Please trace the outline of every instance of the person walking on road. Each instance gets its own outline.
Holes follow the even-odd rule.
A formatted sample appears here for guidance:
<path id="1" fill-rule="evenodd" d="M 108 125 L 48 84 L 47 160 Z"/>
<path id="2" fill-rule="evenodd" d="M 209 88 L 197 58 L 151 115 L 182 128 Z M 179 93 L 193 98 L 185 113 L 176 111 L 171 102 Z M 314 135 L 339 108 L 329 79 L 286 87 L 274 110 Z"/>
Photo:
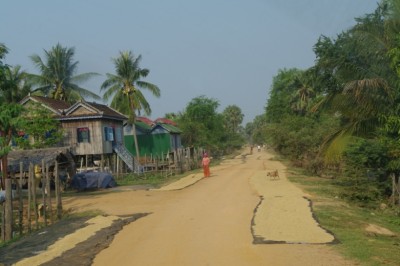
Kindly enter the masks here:
<path id="1" fill-rule="evenodd" d="M 210 170 L 209 166 L 210 162 L 210 158 L 209 158 L 207 153 L 204 153 L 203 156 L 202 163 L 204 175 L 204 177 L 210 177 Z"/>

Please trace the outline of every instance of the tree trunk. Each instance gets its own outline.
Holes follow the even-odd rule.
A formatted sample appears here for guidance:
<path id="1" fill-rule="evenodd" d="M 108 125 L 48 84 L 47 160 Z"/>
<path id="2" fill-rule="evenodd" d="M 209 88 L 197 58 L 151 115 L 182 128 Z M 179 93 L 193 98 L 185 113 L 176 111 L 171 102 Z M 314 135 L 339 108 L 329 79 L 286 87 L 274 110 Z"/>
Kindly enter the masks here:
<path id="1" fill-rule="evenodd" d="M 4 155 L 1 159 L 0 163 L 1 169 L 0 190 L 4 190 L 5 188 L 4 182 L 7 177 L 7 155 Z"/>
<path id="2" fill-rule="evenodd" d="M 397 186 L 397 190 L 398 202 L 399 207 L 400 205 L 400 176 L 398 177 Z"/>
<path id="3" fill-rule="evenodd" d="M 134 140 L 136 153 L 137 161 L 138 166 L 140 165 L 140 160 L 139 162 L 140 155 L 138 142 L 137 138 L 135 122 L 136 120 L 135 109 L 133 99 L 131 99 L 131 95 L 128 96 L 129 101 L 130 109 L 131 107 L 131 112 L 129 122 L 132 123 L 132 127 Z M 139 172 L 139 168 L 138 168 L 138 172 Z M 135 166 L 134 167 L 135 169 Z"/>
<path id="4" fill-rule="evenodd" d="M 392 189 L 391 202 L 394 206 L 395 205 L 396 199 L 396 178 L 394 173 L 391 174 L 392 184 Z"/>
<path id="5" fill-rule="evenodd" d="M 5 197 L 6 197 L 5 202 L 5 212 L 4 217 L 5 215 L 5 241 L 8 241 L 12 239 L 13 233 L 13 212 L 12 207 L 13 203 L 12 194 L 12 180 L 8 177 L 5 181 L 5 186 L 6 190 Z"/>

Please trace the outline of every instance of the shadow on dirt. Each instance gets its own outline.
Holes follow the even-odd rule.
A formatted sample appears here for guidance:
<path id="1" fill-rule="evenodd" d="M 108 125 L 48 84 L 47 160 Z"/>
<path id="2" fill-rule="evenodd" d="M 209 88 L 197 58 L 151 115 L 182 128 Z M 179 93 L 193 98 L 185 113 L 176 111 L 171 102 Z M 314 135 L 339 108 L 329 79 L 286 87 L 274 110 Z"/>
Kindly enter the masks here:
<path id="1" fill-rule="evenodd" d="M 54 224 L 48 227 L 44 228 L 25 237 L 0 249 L 0 265 L 11 265 L 23 259 L 39 254 L 47 249 L 47 247 L 53 244 L 59 239 L 77 230 L 86 226 L 86 221 L 92 217 L 69 217 Z M 122 218 L 114 221 L 112 225 L 101 230 L 83 242 L 80 243 L 72 249 L 65 251 L 61 256 L 41 265 L 55 265 L 59 266 L 66 265 L 91 265 L 95 256 L 102 250 L 109 246 L 116 234 L 126 225 L 136 220 L 149 214 L 150 213 L 139 213 Z"/>

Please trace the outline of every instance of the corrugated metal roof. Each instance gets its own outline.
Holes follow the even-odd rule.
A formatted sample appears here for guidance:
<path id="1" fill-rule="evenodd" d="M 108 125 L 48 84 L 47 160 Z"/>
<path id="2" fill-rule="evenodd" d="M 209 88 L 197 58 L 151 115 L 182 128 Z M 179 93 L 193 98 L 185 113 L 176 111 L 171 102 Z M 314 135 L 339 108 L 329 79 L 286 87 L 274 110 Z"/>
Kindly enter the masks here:
<path id="1" fill-rule="evenodd" d="M 157 123 L 167 124 L 175 126 L 177 126 L 177 123 L 169 119 L 165 118 L 158 118 L 154 121 Z"/>
<path id="2" fill-rule="evenodd" d="M 22 105 L 31 100 L 35 102 L 40 103 L 46 106 L 50 109 L 57 114 L 62 114 L 63 110 L 64 110 L 70 107 L 70 104 L 61 100 L 58 100 L 46 97 L 38 96 L 34 96 L 28 95 L 20 102 Z"/>
<path id="3" fill-rule="evenodd" d="M 168 132 L 173 133 L 182 133 L 182 131 L 178 128 L 174 126 L 169 124 L 159 123 L 154 127 L 155 128 L 156 126 L 160 126 L 167 130 Z"/>
<path id="4" fill-rule="evenodd" d="M 144 117 L 136 117 L 136 121 L 139 121 L 145 123 L 150 126 L 153 126 L 155 124 L 154 121 L 151 120 L 151 119 Z"/>
<path id="5" fill-rule="evenodd" d="M 28 150 L 22 150 L 10 151 L 7 157 L 8 163 L 8 171 L 19 172 L 20 162 L 24 163 L 23 164 L 23 171 L 28 171 L 29 163 L 40 165 L 42 164 L 42 160 L 44 160 L 45 164 L 54 165 L 54 162 L 60 154 L 65 154 L 70 153 L 69 147 L 54 147 L 56 148 L 51 148 Z"/>
<path id="6" fill-rule="evenodd" d="M 148 124 L 141 121 L 137 121 L 136 120 L 135 125 L 140 128 L 144 131 L 146 131 L 150 132 L 152 129 L 152 127 L 148 125 Z"/>
<path id="7" fill-rule="evenodd" d="M 76 103 L 66 110 L 65 111 L 65 116 L 60 117 L 60 120 L 86 119 L 97 118 L 105 118 L 121 120 L 126 120 L 127 118 L 126 116 L 122 114 L 110 107 L 106 105 L 97 103 L 91 103 L 83 101 Z M 80 114 L 82 113 L 74 114 L 74 112 L 81 107 L 85 108 L 91 111 L 89 112 L 91 113 Z"/>
<path id="8" fill-rule="evenodd" d="M 45 97 L 39 96 L 26 96 L 21 102 L 21 104 L 24 104 L 30 100 L 40 103 L 53 111 L 59 120 L 66 120 L 103 118 L 120 120 L 122 121 L 128 118 L 123 114 L 106 105 L 93 102 L 91 103 L 84 101 L 76 102 L 75 104 L 71 105 L 63 101 Z M 85 114 L 74 114 L 74 111 L 80 107 L 84 107 L 91 111 Z"/>

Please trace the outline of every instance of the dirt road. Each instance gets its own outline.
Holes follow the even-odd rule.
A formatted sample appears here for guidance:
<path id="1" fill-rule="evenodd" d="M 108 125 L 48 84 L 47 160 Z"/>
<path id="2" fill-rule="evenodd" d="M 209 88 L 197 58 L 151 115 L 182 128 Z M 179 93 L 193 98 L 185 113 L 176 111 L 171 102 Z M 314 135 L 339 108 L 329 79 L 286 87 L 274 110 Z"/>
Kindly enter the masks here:
<path id="1" fill-rule="evenodd" d="M 286 180 L 284 165 L 271 159 L 272 155 L 265 151 L 257 152 L 247 156 L 245 163 L 239 158 L 225 161 L 221 165 L 211 168 L 211 178 L 201 178 L 201 174 L 191 175 L 160 190 L 145 190 L 133 191 L 128 189 L 122 192 L 67 199 L 63 205 L 76 211 L 93 210 L 101 210 L 108 214 L 111 220 L 117 217 L 124 217 L 139 213 L 148 214 L 143 217 L 125 226 L 115 237 L 110 246 L 99 253 L 94 260 L 94 265 L 353 265 L 332 250 L 332 244 L 335 240 L 333 236 L 320 227 L 312 216 L 310 205 L 303 192 Z M 267 178 L 267 171 L 278 170 L 279 179 Z M 85 239 L 84 232 L 76 234 Z"/>

